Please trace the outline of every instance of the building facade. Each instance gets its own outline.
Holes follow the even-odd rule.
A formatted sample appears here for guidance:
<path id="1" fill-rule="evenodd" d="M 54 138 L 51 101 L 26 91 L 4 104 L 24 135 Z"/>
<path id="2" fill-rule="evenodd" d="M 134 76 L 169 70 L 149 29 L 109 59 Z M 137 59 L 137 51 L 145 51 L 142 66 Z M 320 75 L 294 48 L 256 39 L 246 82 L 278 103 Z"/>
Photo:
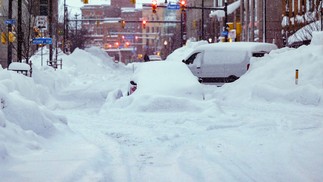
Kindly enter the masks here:
<path id="1" fill-rule="evenodd" d="M 232 23 L 233 27 L 236 31 L 236 40 L 243 41 L 274 42 L 281 47 L 283 45 L 281 35 L 281 19 L 282 2 L 278 1 L 274 3 L 268 0 L 242 0 L 238 3 L 239 7 L 235 8 L 233 12 L 231 12 L 233 4 L 237 4 L 237 0 L 204 0 L 204 7 L 214 7 L 223 8 L 226 1 L 228 5 L 228 10 L 227 22 Z M 198 10 L 188 10 L 189 14 L 188 21 L 189 37 L 199 40 L 208 40 L 211 42 L 217 42 L 222 35 L 222 33 L 225 29 L 225 18 L 221 16 L 210 16 L 211 12 L 216 10 Z M 202 7 L 202 2 L 198 0 L 190 0 L 188 4 L 190 6 Z"/>

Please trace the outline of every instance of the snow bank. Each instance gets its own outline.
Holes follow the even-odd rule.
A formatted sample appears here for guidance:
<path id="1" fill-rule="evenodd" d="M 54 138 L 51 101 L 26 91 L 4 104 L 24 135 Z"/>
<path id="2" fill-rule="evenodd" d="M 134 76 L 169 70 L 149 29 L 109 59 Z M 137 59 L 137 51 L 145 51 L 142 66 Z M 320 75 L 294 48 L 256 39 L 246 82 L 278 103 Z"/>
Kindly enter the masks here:
<path id="1" fill-rule="evenodd" d="M 56 130 L 53 123 L 60 123 L 65 122 L 63 118 L 56 116 L 43 106 L 50 101 L 51 96 L 46 88 L 36 84 L 32 79 L 32 78 L 21 75 L 14 72 L 4 70 L 0 72 L 0 83 L 1 111 L 3 114 L 4 121 L 10 122 L 15 124 L 19 126 L 23 129 L 32 131 L 39 135 L 43 137 L 48 137 L 54 134 Z"/>
<path id="2" fill-rule="evenodd" d="M 247 101 L 261 99 L 270 102 L 276 101 L 302 104 L 307 105 L 323 106 L 323 73 L 320 68 L 323 68 L 323 46 L 303 46 L 297 49 L 291 49 L 287 48 L 273 51 L 268 55 L 262 58 L 254 58 L 251 63 L 251 67 L 249 71 L 234 83 L 224 85 L 219 95 L 222 99 L 241 102 L 242 101 Z M 295 84 L 295 79 L 296 69 L 299 69 L 299 75 L 298 84 Z"/>
<path id="3" fill-rule="evenodd" d="M 4 163 L 8 162 L 10 158 L 15 158 L 20 155 L 29 153 L 41 149 L 44 141 L 60 133 L 60 129 L 56 128 L 66 128 L 66 121 L 65 117 L 56 115 L 51 111 L 47 109 L 46 104 L 52 103 L 52 97 L 47 88 L 38 84 L 31 78 L 22 75 L 12 71 L 0 70 L 0 163 Z"/>
<path id="4" fill-rule="evenodd" d="M 312 31 L 312 35 L 313 37 L 311 43 L 311 45 L 323 45 L 323 33 L 322 31 L 318 32 L 319 31 L 314 31 L 313 33 Z"/>
<path id="5" fill-rule="evenodd" d="M 123 108 L 127 110 L 151 112 L 170 112 L 174 111 L 178 112 L 189 111 L 200 111 L 201 108 L 192 99 L 203 100 L 204 96 L 202 88 L 196 77 L 192 75 L 192 74 L 186 65 L 180 62 L 149 62 L 137 64 L 134 74 L 131 80 L 135 81 L 137 84 L 137 89 L 131 96 L 123 97 L 118 100 L 113 99 L 113 97 L 109 96 L 106 104 L 103 109 L 114 107 L 119 108 Z M 112 95 L 116 97 L 117 92 L 113 92 Z M 125 91 L 123 95 L 128 95 Z"/>

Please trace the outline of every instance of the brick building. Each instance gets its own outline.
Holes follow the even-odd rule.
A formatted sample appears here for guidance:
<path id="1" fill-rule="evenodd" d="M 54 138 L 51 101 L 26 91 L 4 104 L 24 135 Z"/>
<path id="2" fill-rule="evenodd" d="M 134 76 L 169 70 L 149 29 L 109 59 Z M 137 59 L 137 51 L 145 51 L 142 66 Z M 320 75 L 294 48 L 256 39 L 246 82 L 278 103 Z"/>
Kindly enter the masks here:
<path id="1" fill-rule="evenodd" d="M 228 15 L 228 22 L 232 22 L 235 28 L 237 28 L 237 22 L 241 24 L 242 31 L 239 38 L 242 41 L 260 41 L 271 42 L 275 41 L 277 45 L 281 47 L 283 43 L 281 37 L 281 19 L 282 1 L 278 1 L 274 3 L 268 0 L 240 0 L 240 6 L 234 12 Z M 205 40 L 209 40 L 215 43 L 221 35 L 224 25 L 224 18 L 220 18 L 215 16 L 210 17 L 211 10 L 204 10 L 204 21 L 202 18 L 202 10 L 188 10 L 188 27 L 189 37 L 193 37 L 198 40 L 204 39 Z M 204 0 L 204 7 L 223 7 L 225 2 L 224 0 Z M 201 1 L 197 0 L 191 0 L 187 2 L 189 6 L 197 6 L 201 7 L 202 5 Z M 229 6 L 237 0 L 227 0 Z M 202 34 L 202 22 L 204 22 L 204 31 Z M 263 6 L 263 2 L 266 2 L 265 6 Z"/>
<path id="2" fill-rule="evenodd" d="M 142 15 L 141 11 L 136 10 L 134 5 L 125 0 L 111 0 L 111 5 L 86 5 L 81 8 L 82 16 L 82 28 L 88 29 L 89 34 L 86 36 L 90 37 L 90 42 L 88 46 L 97 46 L 106 49 L 109 55 L 113 57 L 117 60 L 124 62 L 128 62 L 134 60 L 137 54 L 137 52 L 141 52 L 141 47 L 137 46 L 139 40 L 137 39 L 135 35 L 137 32 L 141 32 L 141 26 L 137 23 L 132 23 L 125 21 L 123 25 L 122 20 L 135 20 L 139 21 L 141 19 Z"/>

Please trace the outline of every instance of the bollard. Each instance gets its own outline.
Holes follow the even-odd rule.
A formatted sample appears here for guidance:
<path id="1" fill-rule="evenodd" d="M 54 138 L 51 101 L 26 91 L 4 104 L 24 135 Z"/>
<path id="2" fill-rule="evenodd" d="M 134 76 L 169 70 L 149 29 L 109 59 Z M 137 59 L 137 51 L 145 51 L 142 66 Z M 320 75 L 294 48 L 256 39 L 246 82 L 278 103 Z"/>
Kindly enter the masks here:
<path id="1" fill-rule="evenodd" d="M 300 70 L 296 69 L 295 74 L 295 84 L 298 85 L 298 83 L 299 71 Z"/>

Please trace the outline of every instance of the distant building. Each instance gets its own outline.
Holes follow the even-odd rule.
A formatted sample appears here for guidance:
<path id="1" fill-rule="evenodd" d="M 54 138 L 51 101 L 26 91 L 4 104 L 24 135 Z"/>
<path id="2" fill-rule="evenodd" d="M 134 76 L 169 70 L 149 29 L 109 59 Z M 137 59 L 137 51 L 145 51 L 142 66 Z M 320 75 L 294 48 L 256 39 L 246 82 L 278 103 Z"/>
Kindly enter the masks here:
<path id="1" fill-rule="evenodd" d="M 179 41 L 175 41 L 172 37 L 177 26 L 176 24 L 164 23 L 165 18 L 170 19 L 169 17 L 174 16 L 176 21 L 176 11 L 169 12 L 164 8 L 158 8 L 156 13 L 153 13 L 151 7 L 145 7 L 142 9 L 137 9 L 127 0 L 111 0 L 111 5 L 86 5 L 81 8 L 83 22 L 81 26 L 89 31 L 89 36 L 91 39 L 89 46 L 97 46 L 104 49 L 117 60 L 127 63 L 133 61 L 143 61 L 143 54 L 157 54 L 166 57 Z M 147 24 L 143 27 L 142 20 L 146 20 Z M 98 19 L 96 20 L 89 20 L 91 19 Z M 154 21 L 159 21 L 158 23 Z"/>

